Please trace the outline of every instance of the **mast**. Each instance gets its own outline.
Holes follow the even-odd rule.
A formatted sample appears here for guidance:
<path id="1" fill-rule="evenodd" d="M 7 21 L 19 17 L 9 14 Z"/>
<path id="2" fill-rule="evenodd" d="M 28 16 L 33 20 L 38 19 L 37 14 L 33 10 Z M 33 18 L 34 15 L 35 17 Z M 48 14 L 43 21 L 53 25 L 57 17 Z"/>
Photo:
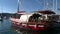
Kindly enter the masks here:
<path id="1" fill-rule="evenodd" d="M 57 0 L 56 1 L 56 12 L 57 10 Z"/>
<path id="2" fill-rule="evenodd" d="M 19 0 L 18 1 L 18 5 L 17 12 L 19 12 L 19 7 L 20 3 Z"/>
<path id="3" fill-rule="evenodd" d="M 19 0 L 18 0 L 18 4 L 17 11 L 16 18 L 20 17 L 19 16 L 18 14 L 19 12 Z"/>
<path id="4" fill-rule="evenodd" d="M 44 9 L 46 9 L 46 0 L 44 0 Z"/>
<path id="5" fill-rule="evenodd" d="M 3 10 L 3 6 L 1 9 L 2 13 L 1 11 L 1 18 L 2 16 Z"/>
<path id="6" fill-rule="evenodd" d="M 52 10 L 53 9 L 54 11 L 53 7 L 54 9 L 54 0 L 44 0 L 44 7 L 45 9 Z"/>
<path id="7" fill-rule="evenodd" d="M 53 12 L 54 10 L 54 0 L 53 1 Z"/>
<path id="8" fill-rule="evenodd" d="M 0 21 L 3 21 L 3 14 L 2 16 L 3 12 L 3 5 L 1 9 L 2 12 L 0 17 Z"/>

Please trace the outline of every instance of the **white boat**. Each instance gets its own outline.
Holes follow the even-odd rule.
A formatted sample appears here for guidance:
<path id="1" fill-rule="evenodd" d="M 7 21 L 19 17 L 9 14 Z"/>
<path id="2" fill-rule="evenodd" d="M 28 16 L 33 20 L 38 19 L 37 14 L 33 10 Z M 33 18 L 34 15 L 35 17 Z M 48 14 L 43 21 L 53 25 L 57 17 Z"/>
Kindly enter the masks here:
<path id="1" fill-rule="evenodd" d="M 0 21 L 3 21 L 3 17 L 1 15 L 0 17 Z"/>

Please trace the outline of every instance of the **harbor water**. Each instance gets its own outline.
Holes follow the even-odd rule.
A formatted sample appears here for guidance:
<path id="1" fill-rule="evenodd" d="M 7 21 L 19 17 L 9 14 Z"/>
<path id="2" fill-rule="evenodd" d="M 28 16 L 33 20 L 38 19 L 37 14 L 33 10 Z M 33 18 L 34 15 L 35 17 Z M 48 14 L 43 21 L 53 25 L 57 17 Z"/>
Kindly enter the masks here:
<path id="1" fill-rule="evenodd" d="M 0 34 L 60 34 L 60 23 L 56 23 L 53 25 L 53 29 L 52 29 L 48 31 L 43 32 L 39 32 L 27 31 L 20 31 L 18 27 L 18 29 L 15 29 L 14 26 L 13 28 L 9 19 L 5 19 L 2 21 L 0 21 Z"/>

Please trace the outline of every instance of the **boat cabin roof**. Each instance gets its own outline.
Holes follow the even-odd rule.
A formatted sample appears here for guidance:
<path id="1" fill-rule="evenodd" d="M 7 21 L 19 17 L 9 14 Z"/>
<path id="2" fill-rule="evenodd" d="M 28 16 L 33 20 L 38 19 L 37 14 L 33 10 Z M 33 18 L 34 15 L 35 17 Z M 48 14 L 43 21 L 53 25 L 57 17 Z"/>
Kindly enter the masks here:
<path id="1" fill-rule="evenodd" d="M 38 13 L 47 14 L 54 14 L 56 13 L 50 10 L 44 10 L 42 11 L 37 11 Z"/>

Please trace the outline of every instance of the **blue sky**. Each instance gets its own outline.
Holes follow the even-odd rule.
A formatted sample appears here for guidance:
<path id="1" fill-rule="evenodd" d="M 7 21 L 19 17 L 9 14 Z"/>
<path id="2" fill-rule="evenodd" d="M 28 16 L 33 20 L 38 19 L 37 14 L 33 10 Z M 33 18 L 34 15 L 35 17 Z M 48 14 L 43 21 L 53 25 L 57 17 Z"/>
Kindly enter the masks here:
<path id="1" fill-rule="evenodd" d="M 45 9 L 44 6 L 44 0 L 20 0 L 21 4 L 20 3 L 20 8 L 21 12 L 22 10 L 27 12 L 39 10 L 44 10 Z M 3 13 L 16 13 L 17 11 L 18 2 L 17 4 L 18 1 L 16 0 L 0 0 L 0 12 L 1 14 L 3 10 Z M 56 6 L 55 3 L 57 2 L 54 0 L 54 8 L 50 7 L 53 8 L 51 10 L 55 9 L 53 10 L 58 14 L 60 14 L 60 11 L 58 10 L 56 10 Z M 56 1 L 58 2 L 57 4 L 57 8 L 60 8 L 60 3 L 59 5 L 60 1 L 60 0 Z M 48 2 L 50 1 L 52 0 L 48 0 Z"/>

